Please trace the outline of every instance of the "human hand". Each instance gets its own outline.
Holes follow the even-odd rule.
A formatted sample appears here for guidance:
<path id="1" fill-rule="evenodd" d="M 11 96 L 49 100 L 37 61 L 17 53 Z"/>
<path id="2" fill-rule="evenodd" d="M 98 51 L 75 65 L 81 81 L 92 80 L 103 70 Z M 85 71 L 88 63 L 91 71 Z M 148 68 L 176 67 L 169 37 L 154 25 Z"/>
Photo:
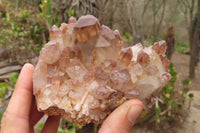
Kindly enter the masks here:
<path id="1" fill-rule="evenodd" d="M 103 123 L 98 133 L 130 133 L 136 119 L 140 114 L 143 109 L 143 105 L 142 102 L 136 99 L 132 99 L 124 103 L 113 111 L 106 119 Z"/>
<path id="2" fill-rule="evenodd" d="M 45 113 L 38 112 L 37 109 L 35 101 L 33 95 L 32 81 L 32 77 L 34 69 L 34 66 L 30 64 L 26 64 L 22 69 L 9 104 L 3 116 L 2 122 L 1 125 L 1 133 L 7 133 L 18 132 L 23 133 L 34 132 L 33 127 L 41 118 L 44 114 Z M 101 128 L 98 133 L 108 133 L 112 132 L 119 133 L 127 133 L 131 132 L 131 129 L 136 119 L 142 111 L 143 105 L 141 101 L 132 99 L 126 102 L 112 112 L 106 119 L 103 123 Z M 50 116 L 47 120 L 41 132 L 56 133 L 59 125 L 60 116 Z"/>
<path id="3" fill-rule="evenodd" d="M 32 77 L 34 69 L 34 66 L 30 64 L 25 64 L 21 71 L 12 96 L 9 103 L 7 108 L 3 116 L 1 124 L 1 133 L 32 133 L 34 132 L 33 128 L 36 123 L 41 119 L 44 114 L 45 113 L 38 112 L 36 104 L 33 95 L 33 88 Z M 60 117 L 58 116 L 49 116 L 41 132 L 56 133 L 59 125 Z"/>

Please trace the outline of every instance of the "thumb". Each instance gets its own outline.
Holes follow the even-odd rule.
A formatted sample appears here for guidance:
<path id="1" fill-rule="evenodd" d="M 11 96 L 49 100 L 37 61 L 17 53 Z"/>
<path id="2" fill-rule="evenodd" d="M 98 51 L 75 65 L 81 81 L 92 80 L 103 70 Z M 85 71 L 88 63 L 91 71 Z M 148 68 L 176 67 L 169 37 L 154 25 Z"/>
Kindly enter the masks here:
<path id="1" fill-rule="evenodd" d="M 133 99 L 126 102 L 113 111 L 106 119 L 103 123 L 101 129 L 100 127 L 99 133 L 112 133 L 110 132 L 117 133 L 130 133 L 136 119 L 140 114 L 143 108 L 143 105 L 141 101 L 134 99 Z"/>

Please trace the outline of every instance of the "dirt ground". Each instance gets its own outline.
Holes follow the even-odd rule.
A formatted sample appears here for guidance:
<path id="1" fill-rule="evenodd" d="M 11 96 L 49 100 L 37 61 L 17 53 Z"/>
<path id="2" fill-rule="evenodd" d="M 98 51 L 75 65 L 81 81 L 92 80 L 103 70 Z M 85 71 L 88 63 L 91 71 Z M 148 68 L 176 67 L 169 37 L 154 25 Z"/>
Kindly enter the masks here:
<path id="1" fill-rule="evenodd" d="M 177 131 L 177 133 L 200 133 L 200 64 L 199 62 L 197 68 L 196 66 L 195 74 L 196 74 L 194 79 L 191 79 L 192 83 L 189 87 L 191 91 L 189 92 L 194 94 L 194 99 L 191 105 L 191 106 L 190 110 L 186 110 L 188 116 L 185 120 L 183 124 Z M 182 86 L 182 80 L 183 80 L 189 77 L 189 68 L 190 56 L 185 54 L 178 53 L 174 53 L 171 60 L 174 64 L 174 66 L 176 70 L 178 73 L 178 78 L 176 83 L 176 87 L 179 88 L 183 87 Z"/>
<path id="2" fill-rule="evenodd" d="M 189 92 L 194 94 L 194 101 L 192 102 L 190 110 L 186 110 L 188 115 L 188 116 L 185 120 L 182 126 L 181 125 L 179 129 L 178 127 L 177 133 L 200 133 L 200 91 L 198 90 L 193 90 Z"/>
<path id="3" fill-rule="evenodd" d="M 186 54 L 183 54 L 175 52 L 172 57 L 171 62 L 175 63 L 174 64 L 174 67 L 177 72 L 178 72 L 178 76 L 176 84 L 177 89 L 178 88 L 182 88 L 182 80 L 189 78 L 189 70 L 190 56 Z M 192 83 L 189 87 L 191 90 L 200 90 L 200 62 L 199 62 L 197 67 L 196 68 L 195 74 L 196 74 L 194 79 L 191 79 Z"/>

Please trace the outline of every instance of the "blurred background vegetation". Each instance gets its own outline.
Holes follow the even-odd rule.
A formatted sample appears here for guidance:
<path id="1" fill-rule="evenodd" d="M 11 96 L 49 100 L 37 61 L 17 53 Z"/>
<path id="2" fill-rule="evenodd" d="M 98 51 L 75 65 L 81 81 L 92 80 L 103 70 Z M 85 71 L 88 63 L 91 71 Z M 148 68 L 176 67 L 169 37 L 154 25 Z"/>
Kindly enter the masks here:
<path id="1" fill-rule="evenodd" d="M 190 91 L 191 80 L 187 78 L 189 77 L 197 82 L 199 77 L 199 71 L 198 67 L 200 43 L 200 0 L 30 0 L 0 0 L 0 101 L 1 109 L 0 118 L 7 105 L 17 79 L 19 73 L 11 73 L 14 72 L 19 72 L 22 65 L 26 62 L 30 62 L 36 64 L 39 52 L 49 38 L 49 30 L 53 24 L 59 26 L 64 22 L 67 24 L 69 17 L 73 16 L 78 19 L 81 15 L 91 14 L 98 18 L 101 24 L 107 25 L 109 27 L 114 30 L 118 28 L 126 46 L 130 46 L 141 42 L 145 46 L 152 45 L 155 41 L 166 40 L 168 46 L 167 55 L 170 58 L 176 63 L 183 57 L 187 57 L 188 64 L 186 66 L 180 73 L 175 70 L 173 63 L 170 64 L 169 71 L 172 76 L 172 78 L 169 83 L 162 89 L 162 93 L 156 102 L 153 110 L 144 111 L 141 117 L 143 125 L 145 122 L 148 127 L 155 132 L 163 129 L 163 123 L 180 122 L 185 116 L 185 109 L 190 109 L 191 103 L 195 97 Z M 87 131 L 96 132 L 99 126 L 91 124 L 85 127 L 80 127 L 75 124 L 63 119 L 58 132 L 80 132 Z M 182 76 L 179 82 L 176 82 L 179 74 L 181 75 L 186 72 L 186 76 Z M 43 125 L 42 122 L 38 127 L 37 132 L 39 132 Z M 197 83 L 195 87 L 199 90 L 199 83 Z M 175 65 L 178 69 L 182 64 Z M 197 73 L 195 78 L 195 72 Z"/>

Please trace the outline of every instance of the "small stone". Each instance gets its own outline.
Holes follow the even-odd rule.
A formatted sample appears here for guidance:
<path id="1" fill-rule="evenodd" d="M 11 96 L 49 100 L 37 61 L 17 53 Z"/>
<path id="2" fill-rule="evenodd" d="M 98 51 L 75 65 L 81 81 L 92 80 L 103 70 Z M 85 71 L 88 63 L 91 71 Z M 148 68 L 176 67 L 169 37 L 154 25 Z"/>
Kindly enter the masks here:
<path id="1" fill-rule="evenodd" d="M 38 110 L 43 112 L 48 115 L 62 115 L 67 119 L 75 122 L 80 125 L 84 125 L 91 122 L 100 123 L 117 107 L 127 100 L 137 98 L 144 102 L 145 107 L 151 107 L 155 100 L 155 98 L 161 88 L 168 82 L 171 77 L 167 70 L 170 62 L 165 56 L 166 46 L 165 40 L 156 43 L 152 46 L 145 48 L 140 43 L 131 47 L 123 48 L 123 42 L 118 30 L 113 31 L 108 27 L 104 25 L 100 25 L 99 21 L 92 15 L 81 16 L 77 21 L 73 16 L 69 19 L 68 24 L 62 23 L 60 28 L 54 25 L 50 31 L 50 40 L 42 49 L 40 53 L 39 59 L 33 74 L 33 92 L 36 99 Z"/>

